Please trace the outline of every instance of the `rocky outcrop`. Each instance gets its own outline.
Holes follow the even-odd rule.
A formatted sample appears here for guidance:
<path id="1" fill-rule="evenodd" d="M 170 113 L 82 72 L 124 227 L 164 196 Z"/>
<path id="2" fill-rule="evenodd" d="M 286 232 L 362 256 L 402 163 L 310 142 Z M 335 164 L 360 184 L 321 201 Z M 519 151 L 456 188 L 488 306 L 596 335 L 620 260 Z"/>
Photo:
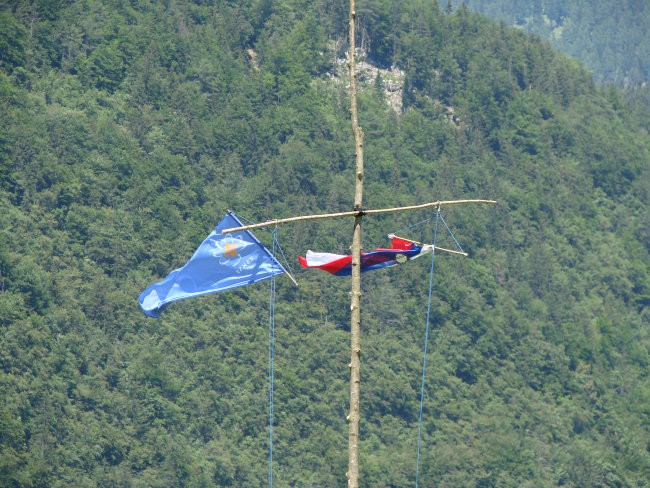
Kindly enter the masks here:
<path id="1" fill-rule="evenodd" d="M 357 67 L 359 90 L 362 91 L 379 83 L 382 92 L 387 103 L 397 114 L 401 114 L 403 109 L 402 100 L 405 72 L 396 67 L 392 67 L 389 69 L 384 69 L 374 66 L 365 59 L 364 53 L 360 53 L 359 60 L 357 63 Z M 336 58 L 336 68 L 334 74 L 329 75 L 334 81 L 347 83 L 348 76 L 348 58 Z"/>

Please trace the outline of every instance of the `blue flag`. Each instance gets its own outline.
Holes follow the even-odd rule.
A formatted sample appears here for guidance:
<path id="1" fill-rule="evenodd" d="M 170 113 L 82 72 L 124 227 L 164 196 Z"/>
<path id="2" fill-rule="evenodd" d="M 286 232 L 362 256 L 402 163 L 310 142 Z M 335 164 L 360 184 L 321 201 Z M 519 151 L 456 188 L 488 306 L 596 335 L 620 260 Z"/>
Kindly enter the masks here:
<path id="1" fill-rule="evenodd" d="M 203 242 L 184 266 L 171 272 L 165 279 L 146 288 L 139 296 L 139 302 L 146 315 L 157 318 L 165 307 L 172 302 L 184 299 L 218 292 L 263 281 L 285 272 L 284 268 L 264 246 L 248 230 L 224 235 L 221 230 L 243 226 L 233 213 L 229 212 Z"/>

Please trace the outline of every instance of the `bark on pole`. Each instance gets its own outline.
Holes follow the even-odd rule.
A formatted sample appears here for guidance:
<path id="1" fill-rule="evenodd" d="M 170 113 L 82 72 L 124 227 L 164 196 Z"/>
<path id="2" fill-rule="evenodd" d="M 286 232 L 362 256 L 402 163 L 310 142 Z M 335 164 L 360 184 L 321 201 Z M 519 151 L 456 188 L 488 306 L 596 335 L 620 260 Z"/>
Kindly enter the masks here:
<path id="1" fill-rule="evenodd" d="M 356 53 L 355 37 L 356 33 L 356 9 L 355 0 L 350 0 L 349 31 L 349 54 L 348 58 L 349 76 L 350 112 L 355 144 L 355 152 L 356 160 L 354 210 L 358 212 L 354 217 L 353 238 L 351 251 L 352 257 L 351 321 L 351 351 L 350 372 L 350 408 L 348 416 L 348 436 L 349 458 L 347 475 L 349 488 L 359 488 L 359 431 L 360 409 L 360 358 L 361 348 L 360 343 L 361 321 L 361 268 L 360 264 L 361 248 L 361 232 L 363 184 L 363 133 L 358 123 L 357 98 L 357 78 L 355 57 Z"/>

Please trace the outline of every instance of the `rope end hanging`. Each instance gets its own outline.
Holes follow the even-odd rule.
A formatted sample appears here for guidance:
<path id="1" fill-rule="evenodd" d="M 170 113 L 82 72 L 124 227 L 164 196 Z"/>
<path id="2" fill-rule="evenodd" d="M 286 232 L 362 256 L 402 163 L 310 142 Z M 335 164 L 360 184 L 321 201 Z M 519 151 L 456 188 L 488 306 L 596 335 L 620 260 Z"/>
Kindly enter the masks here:
<path id="1" fill-rule="evenodd" d="M 435 266 L 435 252 L 438 234 L 438 228 L 440 213 L 440 209 L 438 205 L 435 218 L 435 222 L 433 238 L 433 243 L 432 258 L 430 270 L 428 298 L 426 318 L 425 336 L 424 341 L 421 380 L 420 399 L 417 444 L 416 464 L 415 483 L 415 487 L 418 488 L 419 484 L 419 477 L 422 441 L 423 412 L 425 389 L 425 382 L 427 363 L 427 355 L 430 330 L 431 307 L 433 290 L 433 281 Z"/>

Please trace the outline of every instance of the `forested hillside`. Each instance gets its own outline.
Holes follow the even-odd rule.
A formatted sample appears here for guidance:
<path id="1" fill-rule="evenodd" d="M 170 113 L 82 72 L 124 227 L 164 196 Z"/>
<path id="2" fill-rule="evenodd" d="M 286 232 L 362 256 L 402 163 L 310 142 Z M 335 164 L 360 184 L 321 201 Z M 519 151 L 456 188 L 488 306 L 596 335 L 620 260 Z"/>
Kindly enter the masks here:
<path id="1" fill-rule="evenodd" d="M 650 82 L 650 43 L 647 38 L 650 28 L 650 4 L 643 0 L 623 0 L 615 2 L 603 0 L 453 0 L 449 4 L 458 7 L 462 4 L 508 25 L 539 35 L 548 40 L 559 50 L 581 61 L 591 70 L 598 81 L 625 86 L 635 86 Z"/>
<path id="2" fill-rule="evenodd" d="M 39 0 L 3 2 L 0 12 L 0 485 L 10 487 L 250 487 L 267 485 L 269 283 L 172 304 L 158 320 L 144 317 L 136 298 L 143 289 L 184 263 L 229 208 L 250 221 L 352 209 L 354 157 L 346 88 L 335 71 L 346 50 L 347 2 L 332 0 L 191 1 Z M 498 206 L 442 208 L 445 219 L 470 257 L 436 255 L 420 471 L 421 487 L 649 487 L 650 481 L 649 187 L 650 128 L 644 114 L 629 107 L 621 91 L 597 86 L 585 68 L 552 50 L 549 44 L 460 8 L 454 12 L 428 0 L 367 1 L 358 4 L 368 63 L 404 71 L 403 104 L 399 114 L 387 104 L 380 79 L 365 85 L 360 97 L 360 123 L 366 135 L 365 207 L 412 205 L 441 199 L 492 198 Z M 278 238 L 301 286 L 278 278 L 276 321 L 274 484 L 279 487 L 340 487 L 346 481 L 350 280 L 298 267 L 296 257 L 307 250 L 345 252 L 350 244 L 352 221 L 341 219 L 291 224 L 278 229 Z M 415 474 L 421 369 L 430 263 L 424 258 L 407 265 L 363 274 L 361 480 L 365 487 L 412 487 Z M 364 218 L 364 249 L 386 245 L 386 235 L 432 217 L 431 211 Z M 403 232 L 417 240 L 431 242 L 431 222 Z M 269 231 L 254 232 L 269 245 Z"/>

